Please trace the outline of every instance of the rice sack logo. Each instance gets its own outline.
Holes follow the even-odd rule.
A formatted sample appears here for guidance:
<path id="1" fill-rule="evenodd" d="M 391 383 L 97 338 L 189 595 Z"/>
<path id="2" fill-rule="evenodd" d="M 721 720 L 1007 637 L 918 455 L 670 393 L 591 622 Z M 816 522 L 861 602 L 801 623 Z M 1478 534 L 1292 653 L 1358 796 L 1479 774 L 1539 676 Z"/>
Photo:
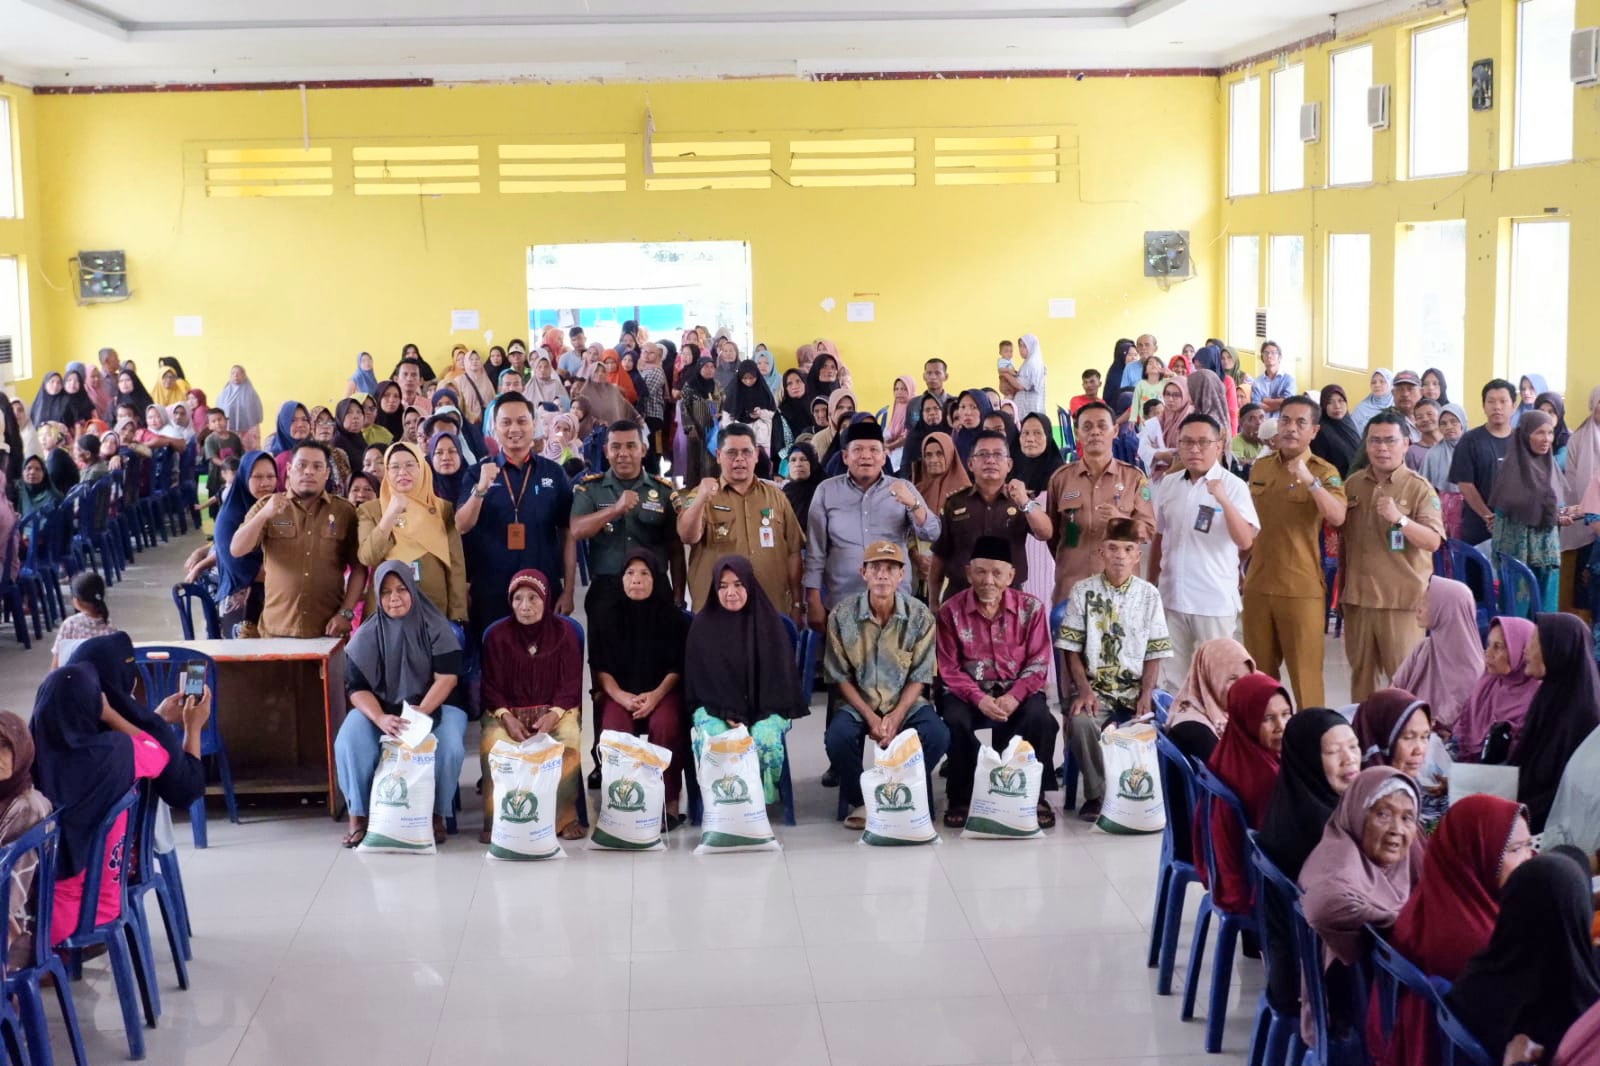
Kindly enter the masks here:
<path id="1" fill-rule="evenodd" d="M 507 792 L 500 801 L 500 817 L 510 823 L 523 823 L 538 822 L 538 802 L 534 793 L 527 789 L 515 789 Z"/>
<path id="2" fill-rule="evenodd" d="M 714 804 L 719 805 L 743 804 L 749 802 L 749 788 L 745 781 L 736 774 L 728 774 L 712 783 L 711 788 Z"/>
<path id="3" fill-rule="evenodd" d="M 379 780 L 375 793 L 374 804 L 393 807 L 406 807 L 408 803 L 408 785 L 399 772 L 391 772 Z"/>
<path id="4" fill-rule="evenodd" d="M 990 791 L 996 795 L 1017 798 L 1026 797 L 1026 774 L 1020 769 L 1008 766 L 999 766 L 990 771 L 989 776 Z"/>
<path id="5" fill-rule="evenodd" d="M 909 787 L 902 782 L 892 781 L 878 785 L 874 790 L 874 800 L 881 812 L 898 812 L 913 810 L 912 793 Z"/>
<path id="6" fill-rule="evenodd" d="M 622 779 L 612 783 L 608 790 L 608 805 L 610 809 L 622 812 L 637 812 L 645 809 L 645 790 L 636 782 L 630 779 Z"/>
<path id="7" fill-rule="evenodd" d="M 1142 768 L 1136 767 L 1123 772 L 1118 778 L 1118 793 L 1121 798 L 1136 801 L 1151 800 L 1154 796 L 1155 785 L 1154 776 Z"/>

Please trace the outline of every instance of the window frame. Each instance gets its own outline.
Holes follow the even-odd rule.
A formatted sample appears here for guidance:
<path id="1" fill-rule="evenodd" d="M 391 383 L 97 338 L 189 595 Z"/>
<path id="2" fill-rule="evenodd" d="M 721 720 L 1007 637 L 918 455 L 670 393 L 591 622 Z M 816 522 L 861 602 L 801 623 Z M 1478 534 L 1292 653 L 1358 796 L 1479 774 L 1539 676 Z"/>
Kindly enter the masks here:
<path id="1" fill-rule="evenodd" d="M 1228 344 L 1237 350 L 1254 353 L 1257 343 L 1254 318 L 1256 309 L 1262 306 L 1260 289 L 1261 243 L 1260 234 L 1229 234 L 1225 306 L 1225 334 Z M 1248 242 L 1253 246 L 1254 278 L 1250 284 L 1251 296 L 1247 302 L 1249 325 L 1242 337 L 1234 335 L 1240 322 L 1234 320 L 1239 309 L 1235 304 L 1235 275 L 1236 249 L 1243 242 Z"/>
<path id="2" fill-rule="evenodd" d="M 1451 176 L 1466 173 L 1470 165 L 1470 77 L 1471 65 L 1466 16 L 1462 16 L 1417 28 L 1410 35 L 1411 62 L 1409 102 L 1408 177 L 1417 179 Z M 1449 110 L 1449 121 L 1459 124 L 1459 158 L 1444 159 L 1442 168 L 1429 165 L 1426 169 L 1419 158 L 1418 134 L 1429 135 L 1443 127 L 1442 115 L 1422 115 L 1418 109 L 1432 104 L 1431 93 L 1442 90 L 1447 99 L 1453 97 L 1457 106 Z M 1459 67 L 1443 86 L 1423 85 L 1419 78 L 1420 67 L 1419 52 L 1423 43 L 1447 32 L 1459 35 L 1461 58 Z"/>
<path id="3" fill-rule="evenodd" d="M 1374 179 L 1373 131 L 1366 121 L 1366 92 L 1373 84 L 1373 69 L 1374 47 L 1369 42 L 1331 53 L 1329 57 L 1329 127 L 1328 131 L 1329 153 L 1328 186 L 1355 186 L 1371 184 Z M 1365 54 L 1368 70 L 1366 83 L 1361 90 L 1359 104 L 1355 109 L 1359 117 L 1359 125 L 1364 135 L 1366 165 L 1364 177 L 1341 180 L 1338 175 L 1341 154 L 1340 121 L 1345 112 L 1340 106 L 1338 87 L 1339 81 L 1340 61 L 1358 55 Z"/>
<path id="4" fill-rule="evenodd" d="M 1301 62 L 1289 65 L 1272 72 L 1270 97 L 1269 177 L 1268 188 L 1270 192 L 1296 191 L 1305 188 L 1305 145 L 1300 138 L 1300 113 L 1305 102 L 1305 64 Z M 1298 81 L 1298 94 L 1289 114 L 1284 117 L 1279 114 L 1280 92 L 1280 75 L 1287 81 L 1292 74 Z M 1280 154 L 1285 165 L 1292 163 L 1293 175 L 1280 175 Z M 1280 131 L 1293 135 L 1290 144 L 1280 146 L 1279 141 Z"/>
<path id="5" fill-rule="evenodd" d="M 1325 362 L 1328 367 L 1365 373 L 1370 370 L 1371 349 L 1372 271 L 1372 237 L 1370 233 L 1352 233 L 1328 233 L 1325 251 L 1325 305 L 1324 326 Z M 1340 351 L 1349 349 L 1341 343 L 1349 316 L 1344 308 L 1337 305 L 1337 277 L 1334 267 L 1337 248 L 1343 247 L 1346 239 L 1363 241 L 1365 249 L 1366 283 L 1364 325 L 1355 335 L 1360 337 L 1360 364 L 1340 358 Z"/>
<path id="6" fill-rule="evenodd" d="M 1556 165 L 1573 162 L 1575 155 L 1576 88 L 1566 76 L 1568 48 L 1561 48 L 1555 57 L 1544 57 L 1544 62 L 1530 61 L 1523 48 L 1527 40 L 1526 17 L 1530 3 L 1549 3 L 1553 0 L 1518 0 L 1516 18 L 1515 84 L 1513 90 L 1511 163 L 1513 167 Z M 1524 144 L 1525 116 L 1528 112 L 1529 91 L 1524 77 L 1532 72 L 1548 72 L 1553 69 L 1557 72 L 1556 83 L 1565 93 L 1566 109 L 1564 153 L 1546 158 L 1528 159 Z M 1577 26 L 1575 0 L 1565 0 L 1573 9 L 1573 17 L 1562 37 L 1563 42 L 1569 41 L 1573 29 Z"/>
<path id="7" fill-rule="evenodd" d="M 12 220 L 23 218 L 22 176 L 20 170 L 20 145 L 17 130 L 17 110 L 8 94 L 0 93 L 0 220 Z"/>
<path id="8" fill-rule="evenodd" d="M 1228 172 L 1227 177 L 1228 198 L 1261 194 L 1261 127 L 1262 119 L 1261 96 L 1261 78 L 1255 74 L 1247 76 L 1229 84 Z M 1246 88 L 1254 92 L 1254 104 L 1247 127 L 1240 126 L 1240 93 Z M 1248 163 L 1237 158 L 1240 148 L 1251 148 Z M 1248 185 L 1242 182 L 1248 176 Z"/>
<path id="9" fill-rule="evenodd" d="M 1571 376 L 1571 320 L 1572 220 L 1569 216 L 1512 219 L 1507 250 L 1506 352 L 1509 368 L 1536 366 L 1545 375 L 1553 391 L 1565 392 Z M 1566 236 L 1566 255 L 1565 284 L 1558 286 L 1536 283 L 1533 291 L 1559 293 L 1563 311 L 1559 318 L 1561 325 L 1561 366 L 1559 374 L 1553 373 L 1550 364 L 1550 355 L 1542 345 L 1527 353 L 1520 353 L 1515 346 L 1515 338 L 1528 332 L 1518 330 L 1518 239 L 1520 234 L 1535 232 L 1534 227 L 1550 227 L 1563 226 Z M 1549 306 L 1529 310 L 1537 321 L 1555 321 Z"/>

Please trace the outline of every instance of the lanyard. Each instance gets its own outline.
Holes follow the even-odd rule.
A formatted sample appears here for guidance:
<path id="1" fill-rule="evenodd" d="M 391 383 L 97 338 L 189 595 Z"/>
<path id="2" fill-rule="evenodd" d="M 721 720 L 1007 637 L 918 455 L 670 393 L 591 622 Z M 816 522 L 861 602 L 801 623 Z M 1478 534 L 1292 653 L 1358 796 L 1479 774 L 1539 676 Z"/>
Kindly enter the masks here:
<path id="1" fill-rule="evenodd" d="M 534 481 L 533 456 L 530 454 L 528 466 L 520 492 L 514 492 L 511 486 L 511 482 L 505 464 L 501 464 L 501 474 L 508 492 L 513 502 L 513 521 L 521 522 L 520 510 L 521 502 L 525 495 L 529 484 Z M 536 497 L 539 491 L 535 488 Z"/>

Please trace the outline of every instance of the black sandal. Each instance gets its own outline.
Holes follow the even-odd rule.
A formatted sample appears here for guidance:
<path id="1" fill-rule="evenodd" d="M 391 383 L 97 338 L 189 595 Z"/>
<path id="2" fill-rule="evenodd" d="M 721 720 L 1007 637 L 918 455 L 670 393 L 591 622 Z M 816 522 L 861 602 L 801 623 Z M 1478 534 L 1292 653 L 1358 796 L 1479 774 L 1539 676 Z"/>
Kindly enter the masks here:
<path id="1" fill-rule="evenodd" d="M 688 820 L 688 815 L 681 813 L 676 814 L 670 814 L 665 816 L 666 831 L 670 833 L 682 827 Z"/>
<path id="2" fill-rule="evenodd" d="M 1036 813 L 1038 824 L 1041 829 L 1050 829 L 1056 826 L 1056 815 L 1046 802 L 1039 802 Z"/>
<path id="3" fill-rule="evenodd" d="M 363 826 L 361 827 L 352 829 L 343 839 L 342 846 L 347 849 L 353 849 L 359 846 L 367 832 L 367 827 Z"/>
<path id="4" fill-rule="evenodd" d="M 953 829 L 961 829 L 965 827 L 968 817 L 968 809 L 953 807 L 946 811 L 943 817 L 943 823 L 945 827 Z"/>

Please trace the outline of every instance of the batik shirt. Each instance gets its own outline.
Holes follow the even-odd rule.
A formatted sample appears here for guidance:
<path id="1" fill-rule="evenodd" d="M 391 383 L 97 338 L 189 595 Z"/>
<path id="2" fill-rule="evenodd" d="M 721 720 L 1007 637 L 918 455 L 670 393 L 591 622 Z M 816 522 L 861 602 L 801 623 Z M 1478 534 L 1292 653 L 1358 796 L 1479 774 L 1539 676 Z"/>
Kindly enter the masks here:
<path id="1" fill-rule="evenodd" d="M 1067 611 L 1055 638 L 1055 647 L 1083 654 L 1091 687 L 1103 700 L 1131 708 L 1139 697 L 1145 662 L 1173 657 L 1174 653 L 1167 627 L 1160 593 L 1155 586 L 1133 575 L 1121 586 L 1111 586 L 1102 572 L 1076 583 L 1069 597 Z"/>

